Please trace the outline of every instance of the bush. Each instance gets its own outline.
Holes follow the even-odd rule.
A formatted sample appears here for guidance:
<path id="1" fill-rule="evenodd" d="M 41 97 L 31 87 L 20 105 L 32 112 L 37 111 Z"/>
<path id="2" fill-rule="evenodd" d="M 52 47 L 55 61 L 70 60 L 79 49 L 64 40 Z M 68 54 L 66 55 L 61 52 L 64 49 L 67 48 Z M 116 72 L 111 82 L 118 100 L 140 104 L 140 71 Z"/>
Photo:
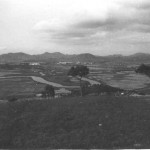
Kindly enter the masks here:
<path id="1" fill-rule="evenodd" d="M 16 97 L 12 97 L 8 98 L 8 101 L 10 102 L 14 102 L 18 100 L 18 98 Z"/>
<path id="2" fill-rule="evenodd" d="M 150 66 L 144 65 L 146 64 L 141 64 L 135 71 L 136 73 L 147 74 L 145 75 L 150 75 Z"/>
<path id="3" fill-rule="evenodd" d="M 46 85 L 45 89 L 44 93 L 45 91 L 44 95 L 46 95 L 46 97 L 54 97 L 55 96 L 55 92 L 54 87 L 50 85 Z M 43 94 L 42 93 L 42 95 L 43 95 Z"/>

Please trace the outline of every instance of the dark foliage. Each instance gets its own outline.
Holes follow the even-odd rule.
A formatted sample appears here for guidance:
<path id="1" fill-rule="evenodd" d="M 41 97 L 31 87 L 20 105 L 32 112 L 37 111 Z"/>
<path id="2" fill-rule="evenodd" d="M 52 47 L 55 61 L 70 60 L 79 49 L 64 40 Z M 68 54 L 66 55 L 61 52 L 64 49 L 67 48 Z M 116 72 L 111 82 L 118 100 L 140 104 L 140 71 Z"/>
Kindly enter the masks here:
<path id="1" fill-rule="evenodd" d="M 19 98 L 12 96 L 8 98 L 9 103 L 10 102 L 14 102 L 18 100 L 18 99 Z"/>
<path id="2" fill-rule="evenodd" d="M 125 90 L 118 88 L 112 87 L 108 85 L 104 84 L 100 84 L 100 86 L 98 83 L 97 85 L 87 86 L 84 85 L 82 88 L 84 96 L 85 95 L 86 95 L 94 93 L 98 95 L 103 94 L 101 93 L 105 93 L 109 95 L 109 94 L 118 92 L 122 92 Z"/>
<path id="3" fill-rule="evenodd" d="M 0 64 L 0 69 L 8 69 L 6 70 L 10 69 L 8 70 L 15 69 L 30 69 L 33 68 L 29 65 L 27 64 L 22 65 L 24 64 L 16 65 L 18 64 L 13 64 L 7 63 L 9 64 Z"/>
<path id="4" fill-rule="evenodd" d="M 87 75 L 88 73 L 89 75 L 89 68 L 88 70 L 87 66 L 81 65 L 77 65 L 72 67 L 71 68 L 68 73 L 68 75 L 75 76 L 80 76 L 81 78 Z"/>
<path id="5" fill-rule="evenodd" d="M 44 97 L 54 97 L 55 96 L 55 92 L 54 87 L 50 85 L 46 85 L 45 90 L 43 93 L 44 95 Z"/>
<path id="6" fill-rule="evenodd" d="M 141 64 L 135 71 L 136 73 L 140 73 L 145 74 L 149 76 L 150 74 L 150 66 L 143 64 Z"/>

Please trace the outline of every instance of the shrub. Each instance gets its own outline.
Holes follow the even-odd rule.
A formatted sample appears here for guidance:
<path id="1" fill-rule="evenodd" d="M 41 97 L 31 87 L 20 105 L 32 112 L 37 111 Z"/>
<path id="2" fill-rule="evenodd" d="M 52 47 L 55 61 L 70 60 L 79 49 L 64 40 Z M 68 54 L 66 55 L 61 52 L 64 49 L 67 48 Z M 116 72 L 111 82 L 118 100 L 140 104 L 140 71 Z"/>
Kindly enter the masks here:
<path id="1" fill-rule="evenodd" d="M 10 102 L 14 102 L 18 100 L 18 98 L 16 97 L 12 97 L 8 98 L 8 101 Z"/>

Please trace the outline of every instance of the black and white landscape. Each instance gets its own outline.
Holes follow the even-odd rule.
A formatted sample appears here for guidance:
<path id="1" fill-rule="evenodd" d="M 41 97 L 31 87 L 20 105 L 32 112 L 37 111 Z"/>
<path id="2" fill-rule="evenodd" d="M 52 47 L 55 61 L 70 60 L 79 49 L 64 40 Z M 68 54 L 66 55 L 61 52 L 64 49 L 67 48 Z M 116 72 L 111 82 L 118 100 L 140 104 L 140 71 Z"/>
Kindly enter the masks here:
<path id="1" fill-rule="evenodd" d="M 128 148 L 133 149 L 139 149 L 150 148 L 150 136 L 149 132 L 150 126 L 150 44 L 150 0 L 38 0 L 0 0 L 0 149 L 124 149 Z"/>

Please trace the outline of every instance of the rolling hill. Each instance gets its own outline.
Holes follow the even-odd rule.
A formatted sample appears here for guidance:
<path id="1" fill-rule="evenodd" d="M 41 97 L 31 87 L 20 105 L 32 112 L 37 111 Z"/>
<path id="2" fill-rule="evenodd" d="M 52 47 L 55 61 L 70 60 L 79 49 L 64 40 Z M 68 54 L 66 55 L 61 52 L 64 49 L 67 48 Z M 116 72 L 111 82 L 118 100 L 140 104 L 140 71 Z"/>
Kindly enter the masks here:
<path id="1" fill-rule="evenodd" d="M 128 97 L 94 96 L 89 97 L 84 97 L 64 98 L 53 100 L 34 100 L 28 101 L 24 100 L 15 102 L 1 103 L 0 108 L 0 119 L 1 123 L 0 130 L 0 148 L 3 149 L 59 149 L 129 149 L 142 149 L 150 147 L 150 140 L 149 127 L 150 123 L 149 120 L 150 116 L 149 101 L 142 97 L 138 98 Z"/>
<path id="2" fill-rule="evenodd" d="M 61 61 L 67 61 L 78 62 L 76 61 L 85 62 L 94 62 L 98 63 L 105 62 L 120 62 L 135 63 L 135 62 L 140 64 L 141 63 L 150 63 L 150 54 L 142 53 L 137 53 L 133 55 L 125 56 L 121 55 L 117 55 L 101 56 L 91 55 L 93 54 L 87 53 L 70 55 L 66 55 L 59 52 L 51 53 L 46 52 L 42 54 L 35 55 L 31 55 L 20 52 L 16 53 L 12 53 L 4 54 L 0 55 L 0 63 L 14 62 L 31 61 L 46 61 L 50 60 Z"/>

